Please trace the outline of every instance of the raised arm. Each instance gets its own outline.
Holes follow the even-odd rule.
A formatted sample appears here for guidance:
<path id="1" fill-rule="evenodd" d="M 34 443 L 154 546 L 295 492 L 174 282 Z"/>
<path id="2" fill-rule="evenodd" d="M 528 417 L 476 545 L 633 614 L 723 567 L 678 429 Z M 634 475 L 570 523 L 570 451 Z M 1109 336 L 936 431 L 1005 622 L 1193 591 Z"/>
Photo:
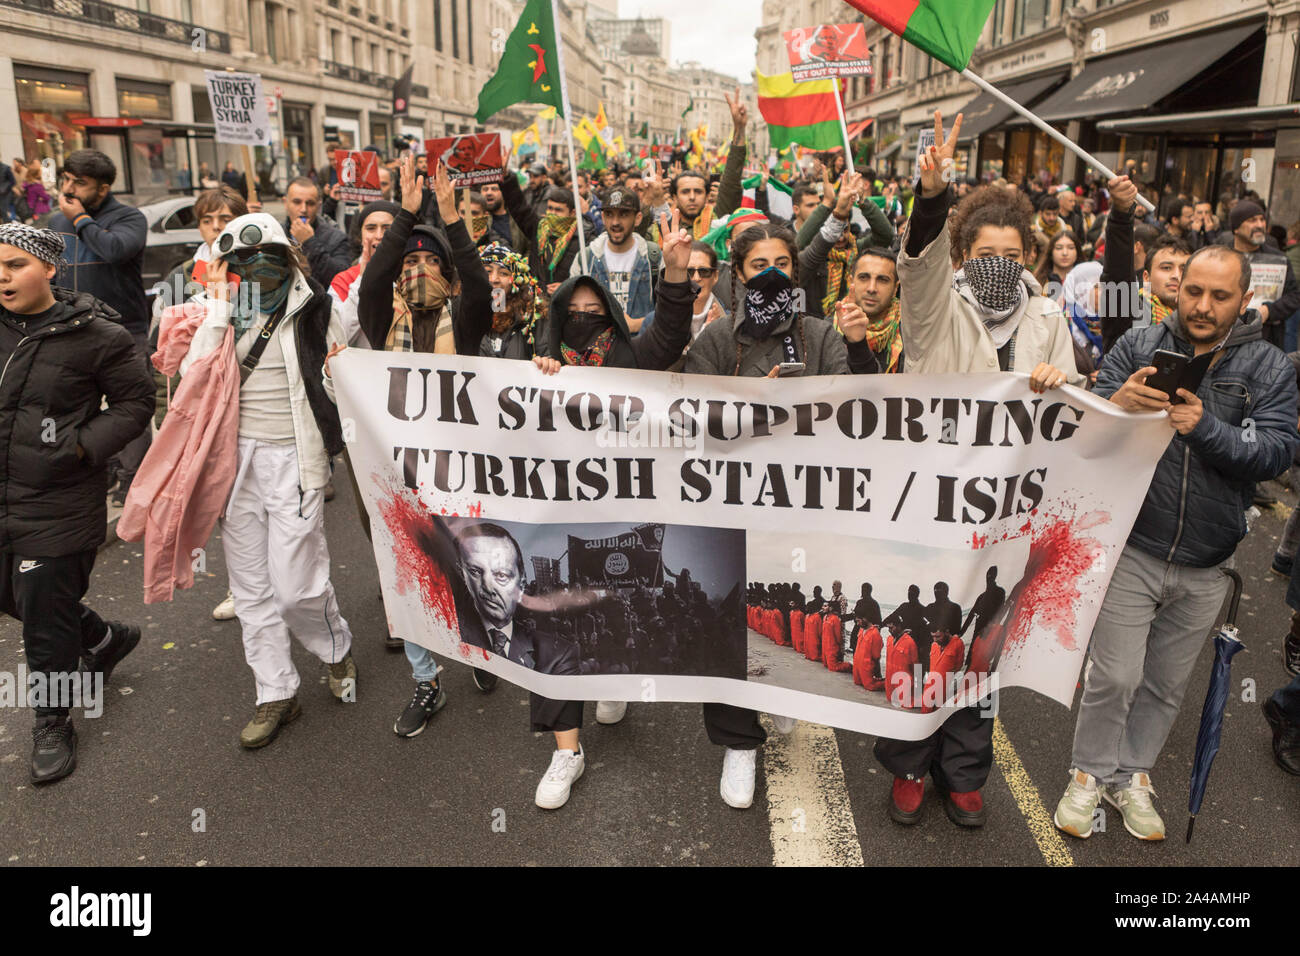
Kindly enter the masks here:
<path id="1" fill-rule="evenodd" d="M 361 328 L 372 348 L 382 350 L 393 322 L 393 286 L 400 274 L 405 246 L 417 221 L 416 217 L 422 204 L 424 177 L 416 174 L 413 156 L 408 155 L 401 160 L 402 208 L 374 251 L 362 274 L 361 284 L 358 291 L 357 314 Z"/>
<path id="2" fill-rule="evenodd" d="M 741 206 L 743 196 L 743 190 L 741 185 L 742 173 L 747 157 L 747 146 L 745 140 L 745 131 L 748 117 L 747 108 L 741 97 L 740 90 L 737 86 L 734 95 L 725 94 L 731 112 L 733 123 L 733 134 L 726 164 L 719 185 L 718 197 L 714 210 L 715 219 L 729 214 Z"/>

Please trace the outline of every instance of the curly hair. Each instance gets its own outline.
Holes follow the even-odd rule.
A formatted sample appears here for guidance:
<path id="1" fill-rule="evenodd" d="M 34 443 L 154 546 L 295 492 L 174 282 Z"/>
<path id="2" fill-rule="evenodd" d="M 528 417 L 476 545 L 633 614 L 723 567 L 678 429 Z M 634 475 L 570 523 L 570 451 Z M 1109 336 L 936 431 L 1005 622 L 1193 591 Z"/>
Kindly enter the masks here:
<path id="1" fill-rule="evenodd" d="M 964 260 L 973 247 L 983 227 L 1013 228 L 1021 235 L 1022 255 L 1028 262 L 1036 249 L 1033 236 L 1034 209 L 1028 197 L 1018 190 L 1014 195 L 1007 190 L 992 186 L 975 189 L 958 204 L 948 223 L 953 257 L 956 263 Z"/>

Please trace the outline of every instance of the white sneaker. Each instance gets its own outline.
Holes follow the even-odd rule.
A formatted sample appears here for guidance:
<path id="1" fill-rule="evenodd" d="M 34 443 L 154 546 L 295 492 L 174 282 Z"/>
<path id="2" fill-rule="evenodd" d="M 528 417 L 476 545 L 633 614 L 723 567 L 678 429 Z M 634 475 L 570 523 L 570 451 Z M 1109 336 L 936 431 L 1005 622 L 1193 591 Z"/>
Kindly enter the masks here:
<path id="1" fill-rule="evenodd" d="M 568 801 L 572 784 L 583 774 L 585 767 L 585 754 L 580 743 L 579 749 L 576 753 L 570 750 L 558 750 L 553 754 L 550 765 L 537 787 L 535 798 L 536 806 L 545 809 L 558 809 Z"/>
<path id="2" fill-rule="evenodd" d="M 720 793 L 724 801 L 730 806 L 737 809 L 744 809 L 752 806 L 755 784 L 757 749 L 740 749 L 726 748 L 720 784 Z"/>
<path id="3" fill-rule="evenodd" d="M 784 736 L 789 735 L 793 730 L 798 721 L 794 718 L 787 717 L 776 715 L 769 715 L 777 732 Z"/>
<path id="4" fill-rule="evenodd" d="M 221 602 L 212 610 L 212 619 L 220 621 L 234 620 L 236 616 L 232 593 L 228 590 L 227 594 L 222 602 Z"/>
<path id="5" fill-rule="evenodd" d="M 596 719 L 598 723 L 609 725 L 616 724 L 623 720 L 628 706 L 626 701 L 598 701 L 596 708 Z"/>

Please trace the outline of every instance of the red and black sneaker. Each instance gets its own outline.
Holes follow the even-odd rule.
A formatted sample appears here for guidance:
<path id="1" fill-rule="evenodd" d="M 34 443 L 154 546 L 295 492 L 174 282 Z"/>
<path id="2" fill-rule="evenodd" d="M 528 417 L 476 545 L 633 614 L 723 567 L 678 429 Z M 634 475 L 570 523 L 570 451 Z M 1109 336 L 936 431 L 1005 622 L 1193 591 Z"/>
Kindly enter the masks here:
<path id="1" fill-rule="evenodd" d="M 980 790 L 965 792 L 944 792 L 945 811 L 950 820 L 959 826 L 973 828 L 981 827 L 985 824 L 986 814 Z"/>
<path id="2" fill-rule="evenodd" d="M 889 813 L 891 819 L 902 825 L 914 825 L 920 821 L 922 804 L 924 793 L 924 780 L 911 780 L 895 777 L 892 786 Z"/>

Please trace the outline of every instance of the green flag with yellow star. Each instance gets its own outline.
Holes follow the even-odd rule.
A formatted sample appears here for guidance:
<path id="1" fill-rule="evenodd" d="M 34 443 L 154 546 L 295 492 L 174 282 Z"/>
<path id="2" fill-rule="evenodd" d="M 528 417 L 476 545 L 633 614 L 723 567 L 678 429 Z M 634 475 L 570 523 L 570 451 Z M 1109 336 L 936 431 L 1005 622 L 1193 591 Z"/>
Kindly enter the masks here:
<path id="1" fill-rule="evenodd" d="M 551 0 L 528 0 L 516 26 L 508 38 L 496 72 L 479 93 L 476 120 L 482 124 L 497 111 L 521 102 L 553 106 L 559 116 L 564 116 L 558 62 L 558 40 L 552 16 Z"/>

